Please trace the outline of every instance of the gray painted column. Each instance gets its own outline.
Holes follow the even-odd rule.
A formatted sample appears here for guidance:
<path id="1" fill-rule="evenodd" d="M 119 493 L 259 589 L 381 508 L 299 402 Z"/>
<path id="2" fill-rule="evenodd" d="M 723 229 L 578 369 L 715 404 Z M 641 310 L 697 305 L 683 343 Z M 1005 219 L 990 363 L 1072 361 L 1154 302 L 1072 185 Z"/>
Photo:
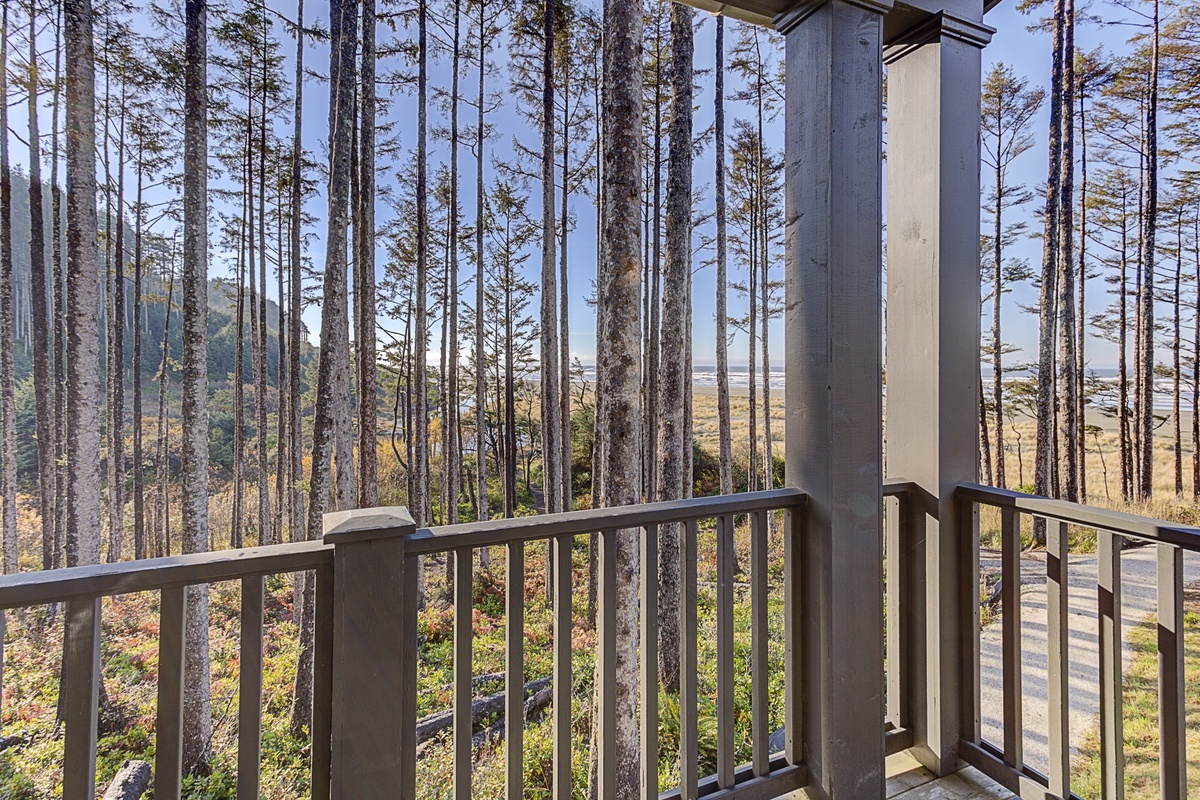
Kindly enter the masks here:
<path id="1" fill-rule="evenodd" d="M 979 144 L 981 48 L 990 40 L 990 28 L 939 13 L 887 48 L 888 79 L 887 476 L 915 481 L 920 490 L 911 504 L 909 570 L 899 581 L 911 614 L 902 620 L 905 656 L 897 666 L 906 672 L 908 724 L 914 732 L 914 755 L 932 771 L 943 775 L 957 767 L 954 748 L 961 735 L 973 740 L 978 725 L 977 642 L 961 633 L 977 619 L 978 605 L 972 577 L 978 556 L 975 516 L 955 507 L 955 485 L 977 479 L 980 348 L 979 207 L 980 187 Z"/>
<path id="2" fill-rule="evenodd" d="M 799 620 L 800 660 L 790 674 L 789 702 L 803 704 L 801 731 L 789 731 L 789 755 L 801 756 L 810 769 L 810 793 L 818 797 L 875 799 L 884 797 L 884 710 L 881 491 L 881 236 L 882 202 L 881 125 L 882 22 L 891 0 L 830 0 L 797 8 L 775 20 L 786 39 L 786 456 L 788 485 L 803 489 L 810 497 L 797 535 L 788 537 L 791 563 L 800 562 L 799 608 L 788 608 Z"/>
<path id="3" fill-rule="evenodd" d="M 417 530 L 412 518 L 404 507 L 384 507 L 328 513 L 324 517 L 324 542 L 334 544 L 334 604 L 332 800 L 384 800 L 415 795 L 416 656 L 416 616 L 415 557 L 405 557 L 405 538 Z"/>

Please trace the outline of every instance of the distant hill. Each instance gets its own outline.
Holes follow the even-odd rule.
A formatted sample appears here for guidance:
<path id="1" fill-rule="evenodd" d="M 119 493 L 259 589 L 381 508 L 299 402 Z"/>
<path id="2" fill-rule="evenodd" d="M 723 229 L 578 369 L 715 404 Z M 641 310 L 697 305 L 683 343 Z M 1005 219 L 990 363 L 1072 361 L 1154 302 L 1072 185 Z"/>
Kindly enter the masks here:
<path id="1" fill-rule="evenodd" d="M 146 235 L 143 242 L 142 309 L 133 309 L 132 273 L 127 261 L 126 288 L 126 367 L 132 369 L 132 332 L 136 313 L 143 332 L 142 380 L 151 380 L 159 367 L 166 312 L 166 296 L 170 287 L 168 266 L 171 258 L 170 242 L 158 236 Z M 13 240 L 15 365 L 18 381 L 29 374 L 31 339 L 31 275 L 29 255 L 30 226 L 29 211 L 29 179 L 22 171 L 14 170 L 12 174 L 12 228 Z M 236 287 L 224 279 L 209 280 L 209 364 L 210 384 L 214 389 L 225 382 L 234 365 L 236 338 Z M 277 338 L 279 310 L 276 301 L 267 299 L 268 339 L 268 380 L 273 383 L 277 380 Z M 181 322 L 178 304 L 180 287 L 176 276 L 168 339 L 170 359 L 177 363 L 182 357 Z M 52 249 L 52 198 L 48 184 L 43 191 L 43 207 L 47 277 L 51 279 Z M 244 375 L 246 380 L 250 379 L 249 298 L 247 298 Z M 128 221 L 123 221 L 127 258 L 132 258 L 134 231 Z M 306 344 L 301 351 L 305 363 L 315 350 Z M 60 214 L 63 225 L 65 245 L 65 214 Z M 101 206 L 101 231 L 105 221 Z"/>

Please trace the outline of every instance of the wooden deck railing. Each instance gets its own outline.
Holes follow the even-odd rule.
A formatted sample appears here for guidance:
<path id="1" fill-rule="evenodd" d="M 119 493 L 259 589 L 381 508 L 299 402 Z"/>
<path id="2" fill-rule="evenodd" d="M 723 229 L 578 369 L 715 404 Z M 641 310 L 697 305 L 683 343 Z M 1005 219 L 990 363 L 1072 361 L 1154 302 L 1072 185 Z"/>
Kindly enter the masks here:
<path id="1" fill-rule="evenodd" d="M 65 603 L 63 708 L 65 719 L 64 800 L 93 800 L 95 794 L 101 598 L 136 592 L 159 592 L 161 613 L 154 794 L 160 799 L 180 797 L 183 721 L 185 594 L 188 587 L 226 581 L 241 581 L 240 697 L 262 697 L 263 576 L 313 570 L 316 575 L 315 689 L 311 773 L 313 798 L 415 797 L 416 793 L 418 558 L 443 552 L 454 559 L 452 794 L 456 800 L 472 797 L 472 608 L 476 549 L 503 546 L 509 575 L 524 574 L 526 545 L 549 542 L 554 586 L 552 665 L 552 797 L 571 797 L 572 752 L 589 744 L 575 740 L 571 726 L 572 540 L 597 533 L 600 548 L 596 741 L 602 797 L 616 797 L 612 786 L 616 639 L 614 552 L 618 535 L 636 537 L 640 547 L 640 586 L 657 587 L 659 532 L 666 525 L 680 526 L 681 656 L 679 786 L 658 786 L 657 593 L 643 590 L 640 596 L 639 709 L 642 799 L 778 797 L 809 780 L 799 736 L 803 711 L 799 682 L 803 652 L 799 615 L 798 559 L 805 495 L 794 489 L 418 529 L 402 508 L 367 509 L 327 515 L 325 541 L 0 576 L 0 609 Z M 1103 797 L 1119 800 L 1125 782 L 1122 767 L 1120 561 L 1124 536 L 1158 546 L 1161 763 L 1163 797 L 1183 798 L 1185 784 L 1183 678 L 1183 550 L 1200 551 L 1200 532 L 1146 518 L 974 485 L 962 485 L 956 494 L 962 514 L 982 504 L 1000 509 L 1002 533 L 1003 743 L 984 740 L 979 719 L 979 609 L 963 609 L 961 627 L 964 722 L 958 755 L 1022 797 L 1070 797 L 1066 528 L 1075 525 L 1098 530 Z M 922 526 L 914 523 L 931 508 L 929 495 L 912 482 L 892 480 L 882 490 L 889 500 L 886 559 L 887 715 L 884 734 L 888 754 L 920 744 L 913 707 L 929 690 L 909 656 L 933 634 L 918 620 L 926 559 L 911 557 Z M 1023 758 L 1019 577 L 1021 515 L 1046 519 L 1049 659 L 1049 776 L 1032 769 Z M 705 521 L 715 521 L 716 772 L 701 776 L 698 735 L 697 536 Z M 505 596 L 505 796 L 523 796 L 524 587 Z M 750 763 L 735 763 L 734 516 L 750 520 L 748 572 L 750 615 Z M 784 697 L 769 697 L 767 517 L 783 510 Z M 238 798 L 258 797 L 262 702 L 238 703 Z M 770 709 L 782 703 L 786 748 L 770 752 Z M 979 586 L 978 546 L 966 551 L 963 585 Z"/>
<path id="2" fill-rule="evenodd" d="M 657 592 L 640 592 L 640 719 L 643 798 L 776 797 L 804 785 L 806 774 L 797 744 L 780 753 L 769 752 L 767 516 L 780 510 L 784 513 L 784 594 L 798 593 L 797 550 L 803 492 L 779 490 L 419 529 L 402 508 L 365 509 L 327 515 L 325 541 L 171 557 L 0 577 L 0 610 L 65 603 L 63 691 L 64 729 L 63 800 L 93 800 L 96 793 L 97 710 L 100 683 L 101 599 L 136 592 L 160 592 L 159 682 L 155 732 L 155 798 L 181 796 L 186 592 L 189 587 L 227 581 L 241 581 L 240 701 L 238 705 L 238 798 L 258 798 L 262 703 L 244 700 L 262 696 L 264 576 L 316 570 L 315 673 L 311 776 L 312 798 L 416 797 L 417 596 L 416 567 L 420 556 L 445 553 L 454 557 L 453 714 L 454 798 L 470 798 L 472 770 L 472 607 L 475 551 L 483 547 L 505 547 L 508 575 L 524 574 L 527 543 L 550 542 L 554 585 L 552 707 L 554 797 L 571 797 L 572 749 L 589 745 L 574 740 L 571 724 L 572 539 L 579 535 L 599 533 L 600 558 L 598 631 L 599 775 L 611 781 L 614 754 L 611 710 L 615 693 L 615 536 L 632 531 L 640 543 L 640 586 L 657 587 L 659 528 L 668 524 L 680 526 L 681 685 L 680 690 L 680 787 L 658 787 Z M 716 663 L 717 771 L 711 777 L 699 774 L 697 658 L 697 537 L 701 521 L 716 521 Z M 750 518 L 749 590 L 751 610 L 751 762 L 736 764 L 734 683 L 734 516 Z M 523 797 L 524 583 L 506 597 L 506 797 Z M 786 679 L 786 730 L 800 730 L 799 646 L 785 647 Z M 785 639 L 797 642 L 796 604 L 785 603 Z"/>
<path id="3" fill-rule="evenodd" d="M 960 757 L 1023 798 L 1071 798 L 1071 749 L 1069 732 L 1068 527 L 1095 529 L 1098 543 L 1098 595 L 1101 786 L 1103 800 L 1121 800 L 1124 796 L 1122 613 L 1121 560 L 1125 537 L 1157 547 L 1157 643 L 1160 679 L 1158 700 L 1160 796 L 1166 800 L 1181 800 L 1187 796 L 1186 783 L 1183 613 L 1184 599 L 1183 563 L 1184 551 L 1200 552 L 1200 530 L 1115 511 L 967 483 L 958 487 L 958 499 L 967 506 L 989 506 L 999 509 L 1001 520 L 1001 623 L 1002 629 L 1003 743 L 983 739 L 978 712 L 972 730 L 965 731 L 959 750 Z M 1047 558 L 1048 776 L 1027 765 L 1023 754 L 1021 588 L 1021 515 L 1045 521 Z M 979 697 L 979 630 L 964 631 L 976 657 L 974 667 L 966 676 L 975 697 Z"/>
<path id="4" fill-rule="evenodd" d="M 319 541 L 207 553 L 0 576 L 0 610 L 65 603 L 63 683 L 61 687 L 64 730 L 63 800 L 94 800 L 96 793 L 96 759 L 101 647 L 101 599 L 136 592 L 160 592 L 160 623 L 154 771 L 156 800 L 179 799 L 182 785 L 184 674 L 186 613 L 185 592 L 191 587 L 232 580 L 241 581 L 241 628 L 238 721 L 238 799 L 258 798 L 262 702 L 245 702 L 262 696 L 264 577 L 313 569 L 316 575 L 314 692 L 317 698 L 313 714 L 311 772 L 314 800 L 327 800 L 330 774 L 330 711 L 334 548 Z"/>
<path id="5" fill-rule="evenodd" d="M 572 539 L 578 535 L 599 533 L 597 716 L 598 787 L 600 797 L 615 798 L 616 613 L 616 536 L 635 534 L 640 545 L 640 750 L 643 798 L 776 797 L 803 786 L 806 775 L 796 747 L 791 754 L 769 752 L 767 569 L 767 514 L 799 511 L 805 496 L 795 489 L 769 491 L 412 530 L 379 522 L 379 534 L 363 540 L 359 517 L 375 512 L 348 512 L 342 520 L 331 516 L 326 539 L 335 543 L 340 609 L 356 608 L 376 623 L 372 636 L 340 635 L 335 660 L 336 681 L 333 779 L 335 797 L 411 797 L 416 795 L 416 650 L 409 646 L 389 661 L 394 642 L 416 641 L 415 568 L 419 556 L 448 552 L 454 559 L 453 750 L 455 800 L 472 797 L 472 615 L 474 551 L 482 547 L 506 547 L 508 575 L 524 574 L 527 543 L 550 542 L 553 587 L 552 797 L 571 797 L 572 748 L 588 745 L 573 741 L 571 722 Z M 658 783 L 659 729 L 657 652 L 658 610 L 654 587 L 658 586 L 658 529 L 665 525 L 680 525 L 680 785 L 661 794 Z M 716 698 L 717 768 L 715 776 L 701 776 L 698 765 L 697 624 L 697 537 L 700 521 L 716 520 Z M 751 608 L 752 760 L 742 767 L 735 762 L 734 645 L 734 515 L 748 515 L 751 521 L 750 586 Z M 505 794 L 510 800 L 524 796 L 522 755 L 524 656 L 524 594 L 523 589 L 506 593 L 505 739 L 506 743 Z M 798 648 L 787 647 L 787 720 L 792 731 L 799 730 Z M 799 534 L 799 514 L 785 514 L 784 594 L 797 590 L 796 562 L 791 545 Z M 370 582 L 345 577 L 373 568 L 398 572 L 404 576 L 398 592 L 381 597 Z M 377 687 L 399 687 L 394 728 L 386 723 L 381 735 L 377 721 L 380 708 L 393 709 Z M 786 624 L 790 632 L 797 623 L 789 604 Z M 359 536 L 359 546 L 343 538 Z"/>

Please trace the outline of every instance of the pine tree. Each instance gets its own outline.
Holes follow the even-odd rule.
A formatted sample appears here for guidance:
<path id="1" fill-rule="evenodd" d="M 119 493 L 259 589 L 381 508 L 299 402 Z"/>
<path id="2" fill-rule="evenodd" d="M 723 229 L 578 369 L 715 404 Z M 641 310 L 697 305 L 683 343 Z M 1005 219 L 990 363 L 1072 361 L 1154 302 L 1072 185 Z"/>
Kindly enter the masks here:
<path id="1" fill-rule="evenodd" d="M 984 277 L 989 282 L 992 307 L 992 324 L 988 349 L 992 364 L 992 407 L 995 421 L 994 440 L 995 485 L 1004 489 L 1007 484 L 1005 461 L 1004 360 L 1006 349 L 1001 330 L 1001 302 L 1004 293 L 1010 291 L 1012 282 L 1030 279 L 1031 273 L 1023 262 L 1005 259 L 1004 248 L 1026 234 L 1025 221 L 1005 222 L 1005 211 L 1018 209 L 1033 198 L 1026 186 L 1010 181 L 1009 170 L 1014 161 L 1033 146 L 1032 122 L 1044 99 L 1043 90 L 1028 88 L 1028 81 L 1015 75 L 1011 68 L 998 62 L 984 81 L 982 100 L 982 161 L 991 173 L 993 184 L 985 206 L 985 213 L 991 216 L 992 228 L 984 243 L 992 258 L 984 258 Z"/>
<path id="2" fill-rule="evenodd" d="M 716 15 L 714 118 L 715 155 L 716 299 L 715 321 L 716 325 L 716 363 L 718 394 L 719 473 L 721 493 L 725 495 L 733 493 L 732 466 L 732 442 L 728 363 L 727 254 L 727 233 L 725 173 L 724 70 L 724 15 Z"/>
<path id="3" fill-rule="evenodd" d="M 640 298 L 641 259 L 637 220 L 643 149 L 641 115 L 643 92 L 641 49 L 643 25 L 643 3 L 634 1 L 605 3 L 603 114 L 605 121 L 602 202 L 603 254 L 598 314 L 602 315 L 604 336 L 598 340 L 599 382 L 596 395 L 604 416 L 599 428 L 606 433 L 603 449 L 603 505 L 613 507 L 638 503 L 642 495 L 638 455 L 643 442 L 639 398 L 641 385 Z M 614 606 L 604 611 L 616 625 L 604 634 L 615 637 L 615 663 L 599 662 L 596 669 L 615 677 L 615 695 L 606 699 L 613 707 L 606 709 L 594 708 L 593 720 L 608 715 L 613 725 L 615 786 L 599 786 L 602 796 L 633 797 L 638 790 L 640 776 L 636 711 L 638 700 L 638 546 L 640 531 L 628 529 L 605 534 L 610 539 L 600 558 L 614 558 L 612 566 L 600 566 L 616 579 L 604 600 Z"/>
<path id="4" fill-rule="evenodd" d="M 686 384 L 691 377 L 687 367 L 691 342 L 688 311 L 692 264 L 692 137 L 694 36 L 692 9 L 679 3 L 671 5 L 671 95 L 666 200 L 666 254 L 663 277 L 664 282 L 661 371 L 659 381 L 662 402 L 657 419 L 658 499 L 666 501 L 683 499 L 690 476 L 684 470 Z M 659 527 L 658 580 L 658 667 L 660 684 L 667 692 L 679 692 L 680 648 L 679 611 L 680 524 Z"/>
<path id="5" fill-rule="evenodd" d="M 330 156 L 325 267 L 323 285 L 321 337 L 313 428 L 307 528 L 307 539 L 314 540 L 321 536 L 323 516 L 329 507 L 332 477 L 330 467 L 339 425 L 336 415 L 350 412 L 347 404 L 337 402 L 337 361 L 343 358 L 348 346 L 347 232 L 354 123 L 352 99 L 355 91 L 358 15 L 357 0 L 336 0 L 331 7 L 330 89 L 329 138 Z M 315 581 L 305 580 L 300 631 L 301 651 L 297 666 L 291 724 L 293 734 L 299 738 L 312 725 L 313 651 Z"/>
<path id="6" fill-rule="evenodd" d="M 8 6 L 4 5 L 0 32 L 0 71 L 5 77 L 0 80 L 0 427 L 0 485 L 2 489 L 2 507 L 0 511 L 0 536 L 2 540 L 3 572 L 10 573 L 18 572 L 18 547 L 16 521 L 16 454 L 14 355 L 15 348 L 14 333 L 12 214 L 11 174 L 8 150 L 7 90 L 8 46 Z"/>
<path id="7" fill-rule="evenodd" d="M 51 341 L 49 292 L 46 269 L 41 168 L 41 143 L 38 117 L 39 71 L 36 41 L 37 13 L 36 0 L 29 0 L 29 40 L 27 89 L 28 115 L 30 240 L 29 244 L 30 266 L 33 376 L 35 393 L 42 400 L 35 404 L 39 500 L 39 509 L 42 526 L 42 567 L 49 570 L 54 564 L 55 453 L 57 446 L 53 415 L 58 389 L 51 379 L 50 368 Z"/>
<path id="8" fill-rule="evenodd" d="M 358 465 L 358 504 L 361 508 L 378 506 L 377 425 L 377 375 L 375 344 L 376 289 L 375 284 L 375 140 L 376 136 L 375 41 L 375 0 L 362 0 L 362 68 L 360 80 L 358 171 L 358 205 L 354 220 L 355 242 L 355 300 L 358 313 L 355 321 L 357 380 L 357 399 L 359 412 Z"/>
<path id="9" fill-rule="evenodd" d="M 208 160 L 207 81 L 207 0 L 187 0 L 185 11 L 184 115 L 183 258 L 182 295 L 183 317 L 182 426 L 184 433 L 182 499 L 182 552 L 202 552 L 208 548 L 208 434 L 207 322 L 208 318 L 207 273 L 207 164 Z M 211 705 L 208 640 L 208 586 L 200 585 L 187 589 L 185 688 L 184 768 L 190 772 L 198 771 L 207 762 L 211 733 Z M 70 349 L 73 360 L 79 352 L 72 341 Z M 73 147 L 68 141 L 68 156 Z"/>

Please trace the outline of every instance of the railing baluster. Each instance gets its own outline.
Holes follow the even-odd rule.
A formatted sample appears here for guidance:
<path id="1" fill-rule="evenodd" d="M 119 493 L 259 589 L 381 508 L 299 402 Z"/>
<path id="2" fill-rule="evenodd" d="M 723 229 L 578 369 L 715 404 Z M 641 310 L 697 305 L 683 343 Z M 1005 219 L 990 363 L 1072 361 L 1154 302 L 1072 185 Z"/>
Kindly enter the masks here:
<path id="1" fill-rule="evenodd" d="M 977 745 L 982 739 L 981 684 L 981 617 L 978 599 L 980 580 L 979 511 L 977 504 L 967 499 L 957 497 L 954 504 L 959 530 L 965 535 L 959 555 L 960 596 L 964 601 L 958 615 L 961 638 L 960 644 L 962 677 L 961 681 L 962 691 L 960 714 L 960 739 Z M 914 497 L 911 517 L 913 527 L 911 537 L 925 536 L 925 515 Z M 913 603 L 919 602 L 915 594 L 908 595 Z M 916 521 L 920 520 L 920 531 Z"/>
<path id="2" fill-rule="evenodd" d="M 316 588 L 315 592 L 314 639 L 314 674 L 311 772 L 312 800 L 329 800 L 331 783 L 333 688 L 334 596 L 334 566 L 326 563 L 315 570 Z"/>
<path id="3" fill-rule="evenodd" d="M 616 785 L 616 705 L 617 701 L 616 668 L 616 618 L 617 530 L 604 530 L 600 536 L 598 629 L 599 633 L 598 655 L 599 659 L 597 700 L 599 708 L 597 716 L 598 732 L 596 737 L 599 759 L 597 773 L 598 797 L 602 800 L 617 800 Z"/>
<path id="4" fill-rule="evenodd" d="M 63 800 L 95 800 L 97 727 L 100 674 L 100 639 L 101 599 L 97 597 L 69 601 L 65 630 L 66 643 L 63 670 L 65 680 L 63 710 L 65 731 L 64 740 L 64 761 Z"/>
<path id="5" fill-rule="evenodd" d="M 907 692 L 902 682 L 905 672 L 902 667 L 903 651 L 902 622 L 905 610 L 902 606 L 902 587 L 904 583 L 903 555 L 904 549 L 902 543 L 907 525 L 907 500 L 906 493 L 885 497 L 885 527 L 884 532 L 885 566 L 885 607 L 886 721 L 898 728 L 908 723 L 908 715 L 905 707 Z"/>
<path id="6" fill-rule="evenodd" d="M 400 785 L 393 788 L 398 797 L 416 797 L 416 765 L 417 759 L 415 730 L 417 719 L 418 653 L 418 589 L 423 560 L 419 557 L 405 556 L 401 589 L 399 674 L 400 713 L 398 721 L 400 728 L 399 750 Z"/>
<path id="7" fill-rule="evenodd" d="M 768 537 L 767 512 L 758 512 L 751 516 L 751 574 L 752 652 L 751 676 L 752 694 L 752 732 L 753 754 L 752 759 L 753 773 L 757 778 L 769 773 L 769 710 L 770 702 L 768 680 L 768 558 Z"/>
<path id="8" fill-rule="evenodd" d="M 571 797 L 572 739 L 571 723 L 572 681 L 572 556 L 573 536 L 563 535 L 554 539 L 554 580 L 555 592 L 553 606 L 554 626 L 553 703 L 554 770 L 553 779 L 556 797 Z"/>
<path id="9" fill-rule="evenodd" d="M 801 539 L 803 532 L 803 507 L 794 506 L 785 510 L 783 531 L 784 537 L 784 610 L 785 731 L 786 761 L 792 765 L 799 765 L 803 760 L 803 696 L 801 683 L 803 676 L 803 649 L 801 645 L 802 620 Z"/>
<path id="10" fill-rule="evenodd" d="M 524 543 L 519 541 L 507 544 L 506 579 L 506 624 L 505 699 L 506 774 L 505 784 L 507 800 L 523 800 L 523 738 L 524 716 L 523 706 L 524 658 L 524 582 L 525 578 Z M 555 743 L 556 765 L 558 743 L 556 738 Z"/>
<path id="11" fill-rule="evenodd" d="M 156 716 L 156 750 L 154 780 L 157 800 L 178 800 L 181 792 L 183 721 L 183 699 L 185 642 L 184 633 L 186 608 L 184 587 L 174 587 L 161 590 L 157 709 Z"/>
<path id="12" fill-rule="evenodd" d="M 657 525 L 647 525 L 641 540 L 641 581 L 640 625 L 641 631 L 640 667 L 641 712 L 640 727 L 642 778 L 642 800 L 655 800 L 658 795 L 658 730 L 659 718 L 658 695 L 659 686 L 658 677 L 658 562 L 659 530 Z M 674 524 L 675 536 L 680 534 L 680 525 Z"/>
<path id="13" fill-rule="evenodd" d="M 1010 767 L 1019 768 L 1023 765 L 1022 642 L 1021 595 L 1021 515 L 1008 507 L 1001 510 L 1001 579 L 1003 715 L 1004 760 Z"/>
<path id="14" fill-rule="evenodd" d="M 1121 553 L 1124 537 L 1102 530 L 1098 532 L 1098 600 L 1099 624 L 1100 726 L 1102 800 L 1124 800 L 1123 697 L 1122 675 L 1123 659 L 1121 608 Z"/>
<path id="15" fill-rule="evenodd" d="M 717 652 L 717 785 L 723 789 L 733 788 L 735 761 L 734 745 L 734 681 L 733 622 L 734 600 L 734 552 L 733 520 L 727 516 L 718 517 L 716 530 L 717 572 L 716 600 Z"/>
<path id="16" fill-rule="evenodd" d="M 1160 796 L 1165 800 L 1181 800 L 1187 796 L 1186 771 L 1186 732 L 1183 622 L 1184 614 L 1183 551 L 1172 545 L 1158 544 L 1157 549 L 1158 619 L 1157 634 L 1159 669 L 1160 785 Z"/>
<path id="17" fill-rule="evenodd" d="M 471 683 L 472 676 L 473 602 L 473 552 L 471 548 L 459 548 L 446 556 L 454 559 L 454 579 L 453 712 L 453 791 L 455 800 L 470 800 L 472 767 L 472 707 L 473 695 Z M 523 689 L 518 695 L 523 699 Z"/>
<path id="18" fill-rule="evenodd" d="M 696 800 L 698 793 L 698 777 L 697 666 L 697 522 L 688 520 L 682 532 L 680 543 L 680 652 L 681 656 L 680 673 L 680 787 L 682 800 Z"/>
<path id="19" fill-rule="evenodd" d="M 263 662 L 263 616 L 264 580 L 262 576 L 242 578 L 240 661 L 238 717 L 237 800 L 259 800 L 259 773 L 261 758 L 262 674 Z"/>
<path id="20" fill-rule="evenodd" d="M 1048 706 L 1049 793 L 1060 798 L 1068 798 L 1070 790 L 1070 783 L 1068 621 L 1068 544 L 1065 526 L 1060 520 L 1048 519 L 1046 524 L 1047 575 Z"/>

